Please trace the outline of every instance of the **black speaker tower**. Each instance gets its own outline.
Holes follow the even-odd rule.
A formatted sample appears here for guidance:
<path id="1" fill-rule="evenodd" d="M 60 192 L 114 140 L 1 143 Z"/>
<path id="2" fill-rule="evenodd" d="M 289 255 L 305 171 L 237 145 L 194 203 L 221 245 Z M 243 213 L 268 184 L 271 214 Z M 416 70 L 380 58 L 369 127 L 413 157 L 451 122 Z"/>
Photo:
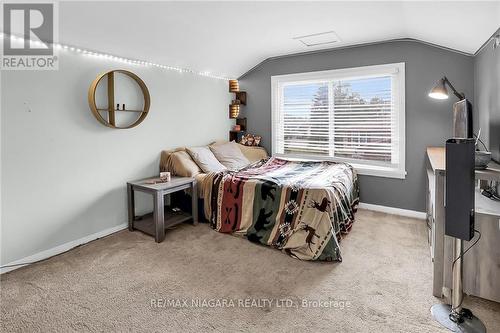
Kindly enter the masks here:
<path id="1" fill-rule="evenodd" d="M 462 240 L 469 241 L 474 237 L 474 213 L 475 197 L 474 193 L 475 181 L 475 140 L 471 139 L 449 139 L 446 143 L 446 177 L 445 210 L 446 214 L 445 221 L 445 234 Z"/>

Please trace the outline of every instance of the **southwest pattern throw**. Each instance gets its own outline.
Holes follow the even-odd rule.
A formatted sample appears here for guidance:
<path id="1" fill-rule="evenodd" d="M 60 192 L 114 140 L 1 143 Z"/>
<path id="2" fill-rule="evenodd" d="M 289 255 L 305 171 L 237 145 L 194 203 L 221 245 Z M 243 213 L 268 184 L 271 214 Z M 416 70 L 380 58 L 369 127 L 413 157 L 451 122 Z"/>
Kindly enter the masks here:
<path id="1" fill-rule="evenodd" d="M 244 169 L 237 172 L 227 171 L 211 175 L 211 200 L 209 210 L 211 227 L 220 232 L 241 235 L 253 242 L 270 246 L 280 249 L 294 257 L 305 260 L 342 261 L 339 244 L 342 233 L 347 233 L 351 229 L 359 195 L 359 190 L 356 173 L 349 164 L 330 162 L 290 161 L 277 158 L 270 158 L 255 163 Z"/>

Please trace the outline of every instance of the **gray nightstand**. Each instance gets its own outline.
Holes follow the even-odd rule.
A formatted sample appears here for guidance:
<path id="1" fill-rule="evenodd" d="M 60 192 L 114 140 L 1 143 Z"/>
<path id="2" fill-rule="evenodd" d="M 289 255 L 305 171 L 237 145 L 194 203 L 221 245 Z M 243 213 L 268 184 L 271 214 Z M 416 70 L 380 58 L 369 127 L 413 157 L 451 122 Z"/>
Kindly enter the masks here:
<path id="1" fill-rule="evenodd" d="M 128 205 L 128 221 L 130 231 L 138 230 L 155 237 L 155 241 L 159 243 L 163 241 L 165 237 L 165 229 L 186 221 L 192 220 L 194 225 L 198 223 L 198 216 L 197 183 L 194 178 L 184 177 L 172 177 L 171 181 L 163 183 L 151 183 L 159 178 L 150 178 L 127 183 Z M 192 210 L 191 214 L 183 211 L 177 212 L 172 211 L 172 207 L 164 206 L 164 195 L 190 188 L 192 200 Z M 135 216 L 135 207 L 134 192 L 139 191 L 152 194 L 154 203 L 154 212 L 140 217 Z"/>

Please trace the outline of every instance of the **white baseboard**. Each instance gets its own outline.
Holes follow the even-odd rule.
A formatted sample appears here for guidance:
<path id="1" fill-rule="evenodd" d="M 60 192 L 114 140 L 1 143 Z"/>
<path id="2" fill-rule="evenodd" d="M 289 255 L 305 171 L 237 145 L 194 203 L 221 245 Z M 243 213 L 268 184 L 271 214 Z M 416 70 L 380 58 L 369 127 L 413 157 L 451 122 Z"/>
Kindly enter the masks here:
<path id="1" fill-rule="evenodd" d="M 426 213 L 424 212 L 417 211 L 398 208 L 384 206 L 372 204 L 364 203 L 360 203 L 358 207 L 362 209 L 364 209 L 381 212 L 408 217 L 425 220 L 426 218 Z"/>
<path id="2" fill-rule="evenodd" d="M 106 229 L 101 231 L 84 237 L 76 240 L 65 243 L 47 250 L 42 251 L 30 256 L 25 257 L 21 259 L 6 264 L 6 266 L 18 264 L 27 263 L 33 262 L 49 258 L 67 251 L 78 246 L 109 235 L 127 228 L 129 226 L 125 223 L 114 227 Z M 1 274 L 14 270 L 27 265 L 22 265 L 11 267 L 1 268 L 0 273 Z"/>

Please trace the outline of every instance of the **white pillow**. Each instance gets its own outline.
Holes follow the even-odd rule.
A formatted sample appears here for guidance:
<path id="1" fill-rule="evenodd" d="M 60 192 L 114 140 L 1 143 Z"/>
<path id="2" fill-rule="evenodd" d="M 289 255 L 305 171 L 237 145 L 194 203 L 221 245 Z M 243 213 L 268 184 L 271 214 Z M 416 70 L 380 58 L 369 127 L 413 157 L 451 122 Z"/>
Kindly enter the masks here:
<path id="1" fill-rule="evenodd" d="M 226 167 L 231 170 L 238 170 L 250 164 L 250 162 L 243 154 L 237 143 L 231 142 L 226 143 L 208 146 L 218 160 Z"/>
<path id="2" fill-rule="evenodd" d="M 212 152 L 208 147 L 191 147 L 186 149 L 191 157 L 195 162 L 205 173 L 214 172 L 218 172 L 228 169 L 218 161 Z"/>

